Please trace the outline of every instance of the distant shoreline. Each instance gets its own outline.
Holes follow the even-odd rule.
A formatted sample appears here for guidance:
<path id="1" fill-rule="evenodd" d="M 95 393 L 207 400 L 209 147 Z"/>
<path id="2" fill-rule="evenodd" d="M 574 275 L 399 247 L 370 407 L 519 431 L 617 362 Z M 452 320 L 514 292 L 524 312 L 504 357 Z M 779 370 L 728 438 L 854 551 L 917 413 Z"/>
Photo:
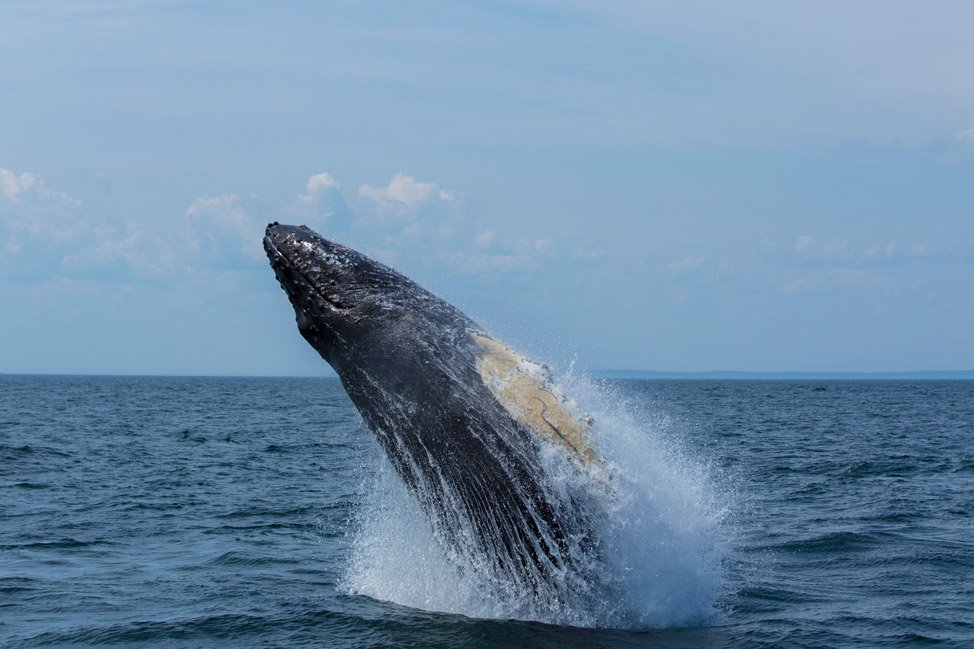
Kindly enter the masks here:
<path id="1" fill-rule="evenodd" d="M 892 372 L 800 372 L 719 371 L 697 372 L 674 372 L 639 370 L 627 370 L 612 369 L 591 372 L 592 377 L 610 379 L 682 379 L 697 380 L 974 380 L 974 370 L 957 370 L 953 371 L 939 370 L 906 371 Z"/>
<path id="2" fill-rule="evenodd" d="M 974 380 L 974 370 L 933 370 L 890 372 L 800 372 L 720 371 L 694 372 L 676 372 L 643 370 L 609 369 L 605 370 L 593 370 L 582 373 L 594 379 L 663 380 L 913 380 Z M 180 373 L 166 374 L 100 373 L 0 372 L 0 377 L 76 377 L 109 378 L 207 378 L 240 379 L 319 379 L 338 380 L 335 374 L 276 375 Z"/>

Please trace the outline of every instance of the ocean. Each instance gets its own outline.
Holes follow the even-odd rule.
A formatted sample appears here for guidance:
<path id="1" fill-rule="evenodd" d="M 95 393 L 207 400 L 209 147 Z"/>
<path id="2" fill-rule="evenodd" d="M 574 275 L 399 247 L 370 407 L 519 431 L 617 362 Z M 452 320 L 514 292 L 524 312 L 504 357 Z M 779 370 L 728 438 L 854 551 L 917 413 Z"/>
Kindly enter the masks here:
<path id="1" fill-rule="evenodd" d="M 617 476 L 617 496 L 607 523 L 613 549 L 602 570 L 616 584 L 611 597 L 566 601 L 550 619 L 511 620 L 438 554 L 422 518 L 336 379 L 0 376 L 0 647 L 96 646 L 189 647 L 974 647 L 974 381 L 589 380 L 569 377 L 570 390 L 596 419 L 595 440 Z"/>

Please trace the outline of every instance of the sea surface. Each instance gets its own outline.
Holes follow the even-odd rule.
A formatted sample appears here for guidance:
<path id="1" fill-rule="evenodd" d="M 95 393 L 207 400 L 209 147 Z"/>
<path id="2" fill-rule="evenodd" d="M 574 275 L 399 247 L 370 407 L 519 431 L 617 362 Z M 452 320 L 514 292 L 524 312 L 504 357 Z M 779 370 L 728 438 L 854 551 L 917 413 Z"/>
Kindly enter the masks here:
<path id="1" fill-rule="evenodd" d="M 895 381 L 607 380 L 585 384 L 581 401 L 601 423 L 594 430 L 632 488 L 630 502 L 617 510 L 616 528 L 633 530 L 605 571 L 625 568 L 629 618 L 606 617 L 603 629 L 595 601 L 588 628 L 528 620 L 484 619 L 490 608 L 469 585 L 429 571 L 436 592 L 430 593 L 410 548 L 425 522 L 396 492 L 395 476 L 336 379 L 0 376 L 0 647 L 94 646 L 191 647 L 974 647 L 974 381 Z M 387 536 L 401 528 L 405 544 Z"/>

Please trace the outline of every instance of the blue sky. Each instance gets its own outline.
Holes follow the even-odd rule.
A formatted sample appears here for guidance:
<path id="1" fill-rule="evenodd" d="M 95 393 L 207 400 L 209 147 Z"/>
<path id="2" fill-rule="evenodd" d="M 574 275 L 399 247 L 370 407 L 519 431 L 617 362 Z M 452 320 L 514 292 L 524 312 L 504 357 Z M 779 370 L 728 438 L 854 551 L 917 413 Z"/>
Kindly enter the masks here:
<path id="1" fill-rule="evenodd" d="M 974 39 L 974 6 L 967 2 L 678 3 L 632 2 L 341 2 L 45 1 L 0 3 L 0 372 L 322 374 L 327 368 L 296 332 L 293 314 L 259 247 L 266 221 L 302 222 L 396 266 L 468 312 L 498 336 L 557 367 L 782 371 L 879 371 L 974 368 Z"/>

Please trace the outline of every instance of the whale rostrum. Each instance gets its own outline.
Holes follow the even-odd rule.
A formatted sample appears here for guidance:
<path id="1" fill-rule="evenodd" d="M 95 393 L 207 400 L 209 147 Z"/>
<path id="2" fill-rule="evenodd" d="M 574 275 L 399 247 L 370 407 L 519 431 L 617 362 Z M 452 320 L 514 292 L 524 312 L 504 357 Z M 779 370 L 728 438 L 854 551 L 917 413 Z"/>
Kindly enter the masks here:
<path id="1" fill-rule="evenodd" d="M 299 332 L 335 370 L 348 394 L 427 517 L 435 535 L 460 570 L 475 570 L 494 591 L 557 598 L 562 590 L 591 588 L 590 563 L 598 551 L 594 520 L 597 510 L 594 496 L 606 483 L 606 470 L 591 436 L 592 420 L 556 385 L 547 367 L 530 361 L 489 335 L 461 311 L 394 270 L 354 250 L 327 240 L 306 226 L 268 225 L 263 242 L 273 270 L 294 308 Z"/>

